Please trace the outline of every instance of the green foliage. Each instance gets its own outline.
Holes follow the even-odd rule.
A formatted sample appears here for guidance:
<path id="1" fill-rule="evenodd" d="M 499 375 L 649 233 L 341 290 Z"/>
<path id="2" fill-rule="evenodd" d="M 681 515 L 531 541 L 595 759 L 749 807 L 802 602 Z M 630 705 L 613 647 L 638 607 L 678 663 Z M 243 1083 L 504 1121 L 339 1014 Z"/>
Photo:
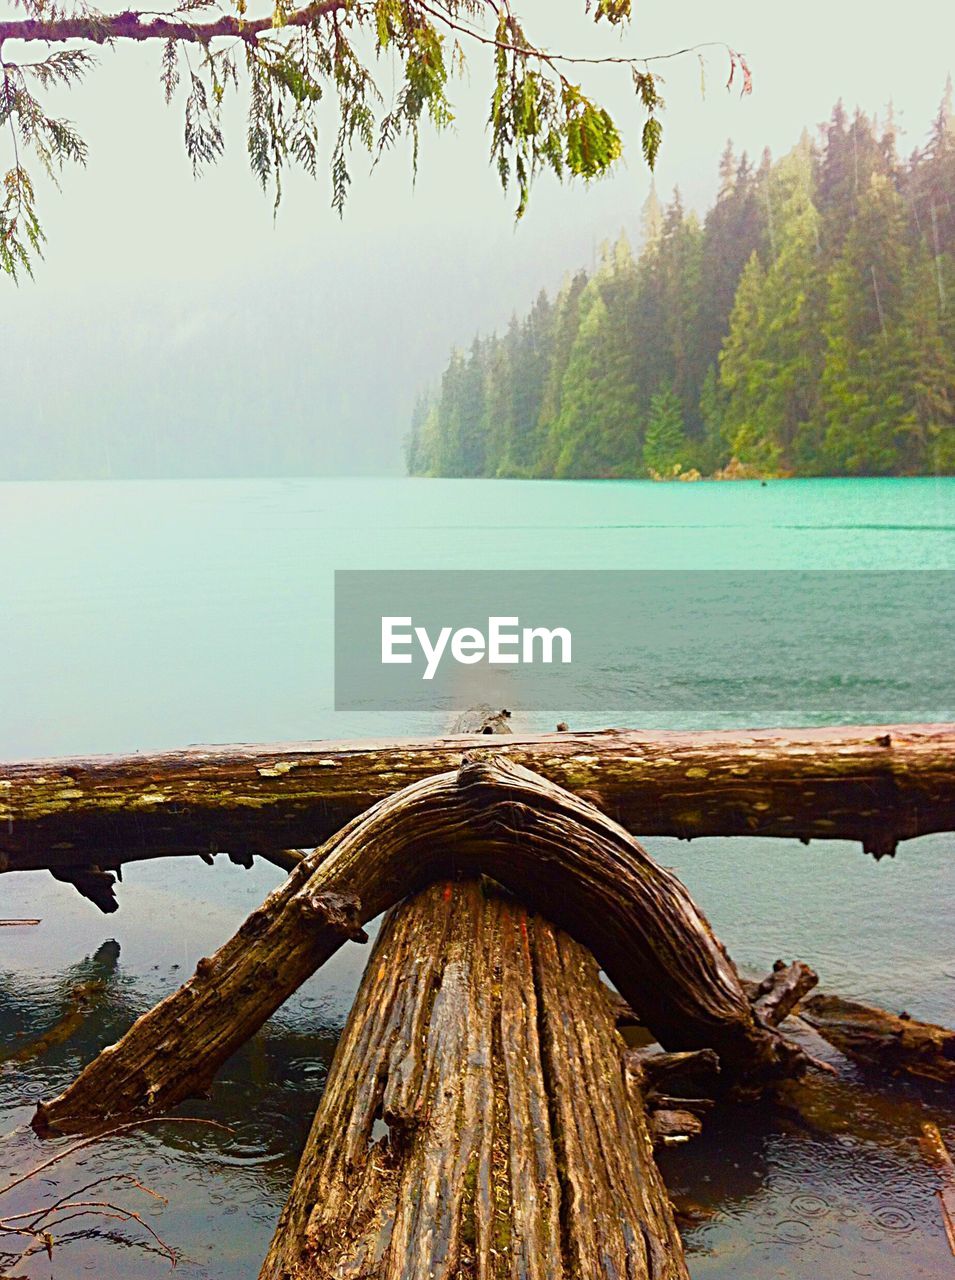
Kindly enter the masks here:
<path id="1" fill-rule="evenodd" d="M 651 170 L 655 167 L 656 161 L 662 142 L 662 125 L 657 117 L 652 116 L 645 122 L 642 134 L 642 150 L 645 161 Z"/>
<path id="2" fill-rule="evenodd" d="M 606 18 L 610 24 L 616 25 L 628 20 L 631 15 L 631 0 L 597 0 L 595 11 L 595 19 L 599 22 L 602 18 Z M 591 6 L 588 0 L 588 11 Z"/>
<path id="3" fill-rule="evenodd" d="M 184 136 L 186 151 L 192 165 L 194 174 L 198 175 L 202 167 L 215 161 L 224 150 L 224 141 L 219 121 L 218 107 L 209 105 L 205 83 L 197 76 L 191 73 L 189 93 L 186 100 Z"/>
<path id="4" fill-rule="evenodd" d="M 0 267 L 16 280 L 22 269 L 32 276 L 31 253 L 40 254 L 44 237 L 35 210 L 35 200 L 32 182 L 27 172 L 18 165 L 6 173 L 3 180 L 3 202 L 0 206 Z"/>
<path id="5" fill-rule="evenodd" d="M 592 282 L 582 300 L 580 324 L 562 381 L 560 414 L 553 428 L 553 447 L 557 452 L 555 475 L 561 478 L 604 477 L 635 474 L 639 447 L 632 349 L 616 322 L 612 307 L 603 294 L 599 278 Z"/>
<path id="6" fill-rule="evenodd" d="M 767 155 L 756 169 L 728 146 L 721 159 L 719 192 L 701 227 L 676 196 L 664 210 L 653 192 L 644 211 L 644 246 L 636 262 L 624 237 L 604 253 L 594 276 L 579 272 L 567 282 L 552 306 L 540 298 L 529 318 L 472 348 L 469 391 L 456 356 L 424 417 L 409 468 L 417 473 L 512 475 L 604 477 L 723 471 L 739 474 L 955 474 L 955 219 L 950 218 L 955 180 L 955 127 L 948 90 L 927 145 L 903 166 L 896 157 L 891 122 L 882 132 L 861 112 L 850 121 L 837 107 L 820 148 L 806 136 L 775 165 Z M 460 433 L 466 421 L 469 441 L 464 462 Z"/>
<path id="7" fill-rule="evenodd" d="M 249 16 L 249 1 L 181 0 L 170 14 L 128 10 L 107 16 L 78 3 L 72 11 L 43 0 L 19 0 L 29 18 L 0 24 L 0 50 L 4 40 L 115 44 L 125 39 L 161 42 L 160 82 L 167 104 L 183 94 L 185 151 L 196 175 L 218 159 L 226 147 L 221 108 L 228 92 L 248 92 L 246 143 L 251 171 L 279 206 L 284 170 L 293 164 L 315 178 L 319 170 L 318 103 L 332 97 L 337 109 L 337 127 L 327 153 L 332 206 L 341 213 L 347 200 L 352 153 L 364 150 L 376 160 L 403 137 L 410 140 L 413 172 L 417 170 L 421 123 L 446 129 L 455 119 L 448 89 L 453 75 L 465 70 L 465 46 L 491 46 L 492 82 L 489 124 L 491 158 L 503 187 L 517 189 L 517 217 L 525 212 L 534 178 L 543 170 L 589 181 L 609 171 L 623 154 L 623 140 L 613 117 L 565 72 L 576 63 L 614 62 L 629 70 L 644 119 L 640 144 L 647 165 L 654 167 L 662 141 L 658 80 L 646 61 L 615 54 L 582 59 L 548 50 L 530 40 L 510 5 L 492 6 L 497 24 L 482 26 L 488 9 L 477 0 L 444 0 L 439 6 L 417 0 L 272 0 L 271 13 Z M 31 150 L 50 171 L 67 160 L 85 162 L 86 146 L 67 122 L 49 117 L 26 85 L 31 78 L 41 90 L 76 83 L 93 63 L 89 51 L 71 47 L 29 64 L 4 63 L 0 125 L 9 125 L 14 164 L 7 175 L 0 233 L 0 265 L 11 274 L 29 267 L 44 238 L 36 214 L 34 189 L 16 151 Z M 618 26 L 630 18 L 630 0 L 585 0 L 593 20 Z M 379 64 L 385 64 L 388 103 L 377 82 Z M 190 44 L 196 52 L 183 73 L 180 61 Z"/>
<path id="8" fill-rule="evenodd" d="M 708 367 L 701 389 L 699 407 L 701 426 L 701 435 L 693 464 L 704 474 L 713 474 L 725 459 L 725 448 L 722 428 L 725 410 L 725 395 L 719 381 L 716 365 Z"/>
<path id="9" fill-rule="evenodd" d="M 655 478 L 665 478 L 674 476 L 687 468 L 688 448 L 680 401 L 670 384 L 665 384 L 652 398 L 643 449 L 643 464 L 647 473 Z"/>
<path id="10" fill-rule="evenodd" d="M 802 143 L 770 173 L 766 194 L 774 248 L 765 272 L 755 254 L 741 279 L 721 360 L 722 382 L 728 394 L 723 429 L 732 454 L 744 463 L 765 470 L 792 469 L 796 449 L 814 420 L 822 360 L 821 318 L 824 301 L 819 246 L 819 216 L 812 199 L 811 156 Z"/>
<path id="11" fill-rule="evenodd" d="M 654 169 L 662 142 L 662 124 L 657 113 L 663 108 L 664 102 L 658 91 L 658 78 L 651 73 L 633 68 L 633 86 L 640 101 L 648 113 L 648 117 L 644 124 L 641 139 L 641 147 L 644 159 L 650 170 Z"/>
<path id="12" fill-rule="evenodd" d="M 86 165 L 86 146 L 69 121 L 48 115 L 30 88 L 32 80 L 42 87 L 73 84 L 80 79 L 90 64 L 91 58 L 80 50 L 53 53 L 44 62 L 18 65 L 0 62 L 0 130 L 12 137 L 13 166 L 3 176 L 3 201 L 0 205 L 0 268 L 17 280 L 21 270 L 32 276 L 32 257 L 41 255 L 44 237 L 37 214 L 34 182 L 21 162 L 20 151 L 32 151 L 49 178 L 56 182 L 58 172 L 67 161 Z"/>

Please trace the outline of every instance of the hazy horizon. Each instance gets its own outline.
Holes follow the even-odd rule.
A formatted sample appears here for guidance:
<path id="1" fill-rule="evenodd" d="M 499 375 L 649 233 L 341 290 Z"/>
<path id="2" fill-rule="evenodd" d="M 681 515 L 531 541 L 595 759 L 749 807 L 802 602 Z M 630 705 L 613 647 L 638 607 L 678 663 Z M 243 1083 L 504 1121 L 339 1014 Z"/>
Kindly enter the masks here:
<path id="1" fill-rule="evenodd" d="M 241 117 L 227 117 L 227 153 L 221 164 L 194 183 L 181 141 L 181 107 L 165 108 L 158 82 L 159 49 L 121 48 L 106 53 L 85 87 L 55 95 L 56 110 L 76 120 L 91 147 L 88 169 L 65 172 L 61 191 L 44 190 L 40 207 L 49 241 L 34 282 L 0 284 L 0 478 L 210 477 L 402 473 L 400 449 L 415 395 L 439 377 L 451 347 L 503 326 L 543 288 L 553 292 L 567 272 L 592 263 L 598 246 L 624 229 L 635 242 L 651 179 L 638 155 L 639 114 L 623 73 L 583 68 L 583 83 L 615 112 L 629 150 L 617 173 L 587 188 L 540 180 L 523 223 L 514 225 L 514 193 L 502 194 L 485 156 L 486 79 L 480 55 L 472 55 L 470 78 L 451 87 L 459 111 L 456 132 L 424 135 L 417 185 L 412 187 L 408 151 L 402 146 L 369 178 L 367 161 L 355 156 L 351 196 L 342 223 L 328 207 L 328 181 L 291 176 L 277 220 L 247 170 Z M 641 8 L 622 40 L 626 52 L 661 52 L 717 38 L 745 51 L 756 79 L 752 98 L 724 91 L 728 62 L 720 50 L 707 50 L 705 99 L 695 54 L 665 65 L 665 138 L 655 182 L 662 200 L 678 185 L 686 205 L 702 213 L 715 193 L 719 156 L 727 138 L 756 158 L 766 145 L 777 157 L 828 117 L 835 101 L 883 115 L 891 98 L 904 155 L 923 143 L 951 65 L 955 15 L 936 0 L 913 0 L 903 19 L 874 28 L 812 0 L 795 23 L 783 24 L 753 0 L 723 4 L 718 19 L 698 0 L 670 12 L 658 1 Z M 584 18 L 582 4 L 555 18 L 539 0 L 520 6 L 531 34 L 551 46 L 592 53 L 617 39 Z"/>

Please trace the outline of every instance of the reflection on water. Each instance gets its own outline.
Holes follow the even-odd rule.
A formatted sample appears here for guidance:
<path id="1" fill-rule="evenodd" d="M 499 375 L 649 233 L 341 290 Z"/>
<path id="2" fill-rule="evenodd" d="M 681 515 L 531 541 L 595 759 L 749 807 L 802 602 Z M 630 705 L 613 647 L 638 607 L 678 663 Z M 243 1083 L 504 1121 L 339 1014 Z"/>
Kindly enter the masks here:
<path id="1" fill-rule="evenodd" d="M 842 1279 L 851 1275 L 889 1280 L 942 1276 L 952 1265 L 934 1193 L 938 1178 L 917 1145 L 922 1122 L 934 1119 L 955 1148 L 955 1109 L 942 1086 L 893 1083 L 863 1074 L 830 1051 L 841 1072 L 839 1080 L 815 1079 L 774 1104 L 718 1110 L 708 1118 L 702 1137 L 662 1154 L 662 1166 L 681 1215 L 694 1280 Z M 218 1120 L 228 1130 L 164 1122 L 87 1148 L 0 1200 L 3 1215 L 26 1213 L 104 1177 L 96 1195 L 140 1213 L 181 1256 L 176 1273 L 190 1280 L 254 1280 L 288 1189 L 367 951 L 350 943 L 226 1065 L 209 1100 L 189 1103 L 178 1114 Z M 37 873 L 5 881 L 4 914 L 41 916 L 41 926 L 0 932 L 0 1126 L 13 1132 L 0 1143 L 1 1185 L 72 1141 L 40 1144 L 28 1127 L 34 1101 L 63 1087 L 99 1047 L 116 1039 L 137 1015 L 184 980 L 199 957 L 223 941 L 274 882 L 278 873 L 268 866 L 244 873 L 221 860 L 214 870 L 181 860 L 129 867 L 119 914 L 106 921 L 69 889 Z M 777 955 L 823 958 L 830 988 L 872 998 L 881 984 L 887 1000 L 910 985 L 910 968 L 929 975 L 948 967 L 951 851 L 945 838 L 905 845 L 897 863 L 878 867 L 853 849 L 769 841 L 652 842 L 653 852 L 684 875 L 732 950 L 753 968 L 766 968 Z M 150 1278 L 169 1274 L 169 1261 L 139 1223 L 88 1218 L 65 1223 L 52 1275 Z M 864 920 L 849 932 L 841 921 L 837 885 L 855 885 L 845 910 L 864 892 L 879 936 L 867 944 Z M 912 1013 L 955 1020 L 952 985 L 934 983 L 926 1003 L 909 1002 Z M 36 1278 L 52 1274 L 50 1261 L 35 1257 L 14 1273 Z M 799 891 L 800 914 L 786 913 L 784 901 Z M 726 893 L 728 883 L 745 886 L 745 893 Z"/>
<path id="2" fill-rule="evenodd" d="M 0 1141 L 0 1187 L 75 1140 L 39 1143 L 28 1126 L 36 1099 L 59 1091 L 102 1046 L 117 1039 L 134 1019 L 188 976 L 198 958 L 222 942 L 276 881 L 278 873 L 268 866 L 241 873 L 221 860 L 213 871 L 191 860 L 128 868 L 120 912 L 108 920 L 48 876 L 30 874 L 4 880 L 3 914 L 42 916 L 37 928 L 3 930 L 0 939 L 0 1118 L 0 1129 L 10 1134 Z M 166 1205 L 131 1184 L 114 1182 L 100 1186 L 96 1195 L 142 1214 L 168 1244 L 181 1253 L 177 1275 L 232 1280 L 255 1276 L 288 1188 L 362 967 L 365 950 L 349 943 L 312 982 L 308 983 L 228 1065 L 217 1080 L 212 1100 L 187 1103 L 178 1114 L 215 1119 L 230 1131 L 182 1124 L 157 1124 L 85 1149 L 0 1200 L 0 1215 L 8 1217 L 38 1208 L 94 1180 L 132 1174 L 142 1186 L 169 1199 Z M 64 1224 L 63 1237 L 76 1233 L 54 1257 L 53 1276 L 90 1275 L 109 1280 L 169 1275 L 169 1262 L 139 1224 L 88 1218 Z M 14 1274 L 49 1276 L 50 1262 L 36 1257 Z M 72 1019 L 77 989 L 96 984 L 79 1021 Z M 145 1242 L 145 1249 L 116 1248 L 118 1240 Z M 32 1052 L 42 1038 L 42 1053 Z"/>

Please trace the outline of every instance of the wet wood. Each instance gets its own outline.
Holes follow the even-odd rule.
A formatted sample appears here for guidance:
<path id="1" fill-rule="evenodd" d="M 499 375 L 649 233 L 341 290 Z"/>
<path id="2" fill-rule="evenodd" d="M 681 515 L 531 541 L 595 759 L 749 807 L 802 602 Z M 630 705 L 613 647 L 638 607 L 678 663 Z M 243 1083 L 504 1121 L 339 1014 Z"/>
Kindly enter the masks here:
<path id="1" fill-rule="evenodd" d="M 861 1004 L 837 996 L 820 993 L 809 998 L 800 1009 L 801 1016 L 821 1035 L 843 1053 L 863 1063 L 876 1066 L 893 1074 L 903 1074 L 955 1084 L 955 1030 L 918 1021 L 905 1014 L 896 1015 L 879 1008 Z"/>
<path id="2" fill-rule="evenodd" d="M 93 867 L 107 873 L 126 862 L 147 858 L 227 852 L 241 862 L 260 855 L 288 864 L 288 850 L 319 845 L 357 815 L 401 786 L 456 767 L 475 740 L 469 737 L 368 743 L 323 743 L 197 748 L 164 754 L 0 764 L 0 870 Z M 488 746 L 576 794 L 587 796 L 617 820 L 638 834 L 682 837 L 752 835 L 859 840 L 875 856 L 893 853 L 899 840 L 955 828 L 955 725 L 917 725 L 824 729 L 682 733 L 618 731 L 487 738 Z"/>
<path id="3" fill-rule="evenodd" d="M 818 975 L 805 963 L 796 961 L 787 966 L 783 960 L 777 960 L 769 975 L 758 984 L 744 984 L 758 1015 L 771 1025 L 778 1025 L 793 1012 L 804 998 L 818 983 Z"/>
<path id="4" fill-rule="evenodd" d="M 214 956 L 202 960 L 187 984 L 139 1019 L 119 1043 L 103 1051 L 59 1098 L 38 1107 L 35 1123 L 39 1131 L 86 1127 L 109 1116 L 161 1112 L 192 1094 L 206 1092 L 217 1069 L 310 974 L 365 923 L 407 895 L 447 875 L 489 875 L 586 945 L 662 1046 L 671 1050 L 713 1048 L 729 1083 L 798 1072 L 804 1064 L 802 1052 L 756 1018 L 732 961 L 678 878 L 656 864 L 632 836 L 591 805 L 498 754 L 479 752 L 456 772 L 427 779 L 389 797 L 303 861 Z"/>
<path id="5" fill-rule="evenodd" d="M 711 1100 L 719 1090 L 720 1066 L 718 1056 L 710 1049 L 679 1053 L 665 1053 L 650 1049 L 632 1049 L 627 1052 L 625 1061 L 631 1070 L 639 1071 L 645 1096 L 653 1105 L 657 1098 L 684 1095 L 701 1094 Z"/>
<path id="6" fill-rule="evenodd" d="M 940 1203 L 943 1224 L 951 1253 L 955 1256 L 955 1164 L 947 1148 L 938 1126 L 930 1121 L 922 1125 L 921 1144 L 928 1157 L 939 1171 L 942 1183 L 937 1192 Z"/>
<path id="7" fill-rule="evenodd" d="M 566 935 L 519 905 L 470 882 L 436 885 L 390 914 L 382 929 L 333 1063 L 312 1130 L 259 1280 L 472 1280 L 616 1276 L 639 1280 L 687 1280 L 683 1252 L 667 1194 L 655 1165 L 645 1116 L 626 1094 L 613 1016 L 592 957 Z"/>
<path id="8" fill-rule="evenodd" d="M 668 1145 L 685 1141 L 701 1133 L 703 1127 L 702 1120 L 693 1112 L 686 1110 L 660 1109 L 651 1112 L 649 1118 L 650 1134 L 654 1145 Z"/>

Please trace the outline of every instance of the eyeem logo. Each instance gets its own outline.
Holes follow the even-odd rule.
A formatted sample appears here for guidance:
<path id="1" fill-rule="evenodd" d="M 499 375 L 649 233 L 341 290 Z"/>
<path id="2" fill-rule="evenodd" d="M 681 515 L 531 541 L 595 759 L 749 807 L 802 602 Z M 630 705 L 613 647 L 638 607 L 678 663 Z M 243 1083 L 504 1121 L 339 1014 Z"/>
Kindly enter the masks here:
<path id="1" fill-rule="evenodd" d="M 842 715 L 858 724 L 948 719 L 955 682 L 955 571 L 802 571 L 506 570 L 340 570 L 335 573 L 335 708 L 343 712 L 401 713 L 408 732 L 432 732 L 475 704 L 512 708 L 546 726 L 570 715 L 584 723 L 701 723 L 758 718 L 765 723 L 785 723 L 796 707 L 838 686 Z M 885 647 L 907 653 L 910 672 L 923 674 L 892 693 L 884 681 Z M 863 616 L 872 643 L 859 647 L 856 620 Z M 738 671 L 739 679 L 714 683 L 706 672 Z"/>
<path id="2" fill-rule="evenodd" d="M 433 639 L 425 626 L 414 626 L 411 616 L 381 616 L 381 661 L 383 665 L 412 664 L 414 643 L 419 646 L 426 663 L 422 679 L 432 681 L 448 651 L 452 660 L 463 665 L 470 665 L 485 661 L 493 665 L 555 663 L 555 650 L 559 644 L 560 663 L 567 665 L 572 662 L 572 634 L 568 628 L 521 627 L 517 616 L 489 616 L 486 634 L 476 627 L 440 627 Z"/>

